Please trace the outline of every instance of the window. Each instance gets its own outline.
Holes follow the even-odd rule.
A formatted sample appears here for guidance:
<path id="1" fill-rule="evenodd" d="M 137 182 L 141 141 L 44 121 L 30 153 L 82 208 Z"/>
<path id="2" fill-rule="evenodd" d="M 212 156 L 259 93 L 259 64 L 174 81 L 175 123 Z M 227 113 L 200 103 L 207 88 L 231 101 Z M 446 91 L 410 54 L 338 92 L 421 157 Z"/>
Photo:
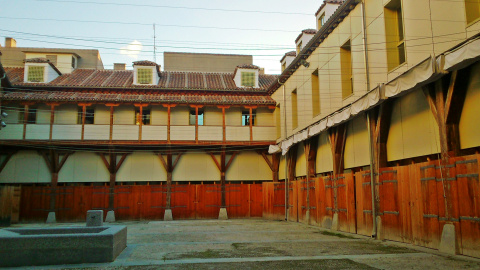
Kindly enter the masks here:
<path id="1" fill-rule="evenodd" d="M 241 75 L 241 85 L 245 87 L 255 87 L 255 72 L 242 72 Z"/>
<path id="2" fill-rule="evenodd" d="M 75 68 L 76 66 L 76 58 L 72 56 L 72 68 Z"/>
<path id="3" fill-rule="evenodd" d="M 252 110 L 252 116 L 250 119 L 250 110 L 243 110 L 242 113 L 242 126 L 249 126 L 251 121 L 253 127 L 255 125 L 256 111 L 254 110 Z"/>
<path id="4" fill-rule="evenodd" d="M 151 114 L 150 109 L 143 108 L 142 110 L 142 114 L 140 117 L 140 109 L 138 108 L 136 108 L 135 113 L 135 121 L 136 125 L 140 125 L 140 120 L 142 123 L 142 125 L 150 125 Z"/>
<path id="5" fill-rule="evenodd" d="M 297 55 L 299 55 L 301 50 L 302 50 L 302 41 L 300 41 L 297 46 Z"/>
<path id="6" fill-rule="evenodd" d="M 324 13 L 319 17 L 318 22 L 318 31 L 325 23 L 325 13 Z"/>
<path id="7" fill-rule="evenodd" d="M 191 125 L 195 125 L 196 123 L 196 109 L 194 108 L 192 109 L 190 109 L 189 124 Z M 204 123 L 204 110 L 199 108 L 198 111 L 198 123 L 199 127 L 201 124 L 203 127 Z"/>
<path id="8" fill-rule="evenodd" d="M 318 69 L 317 69 L 312 73 L 311 77 L 312 95 L 312 111 L 314 117 L 320 113 L 320 99 L 319 86 L 319 82 Z"/>
<path id="9" fill-rule="evenodd" d="M 30 107 L 29 106 L 27 119 L 25 119 L 25 112 L 23 111 L 22 110 L 19 114 L 19 123 L 25 123 L 25 120 L 27 124 L 34 124 L 36 123 L 37 113 L 37 109 L 34 107 Z"/>
<path id="10" fill-rule="evenodd" d="M 286 68 L 286 63 L 283 63 L 281 67 L 281 71 L 283 72 Z"/>
<path id="11" fill-rule="evenodd" d="M 27 81 L 32 82 L 44 82 L 44 73 L 45 67 L 41 66 L 29 66 L 28 68 L 28 72 Z"/>
<path id="12" fill-rule="evenodd" d="M 291 93 L 292 107 L 292 128 L 294 129 L 298 127 L 298 118 L 297 101 L 297 89 L 296 89 Z"/>
<path id="13" fill-rule="evenodd" d="M 467 24 L 469 24 L 475 21 L 479 18 L 480 18 L 480 0 L 465 0 L 465 6 L 466 14 Z"/>
<path id="14" fill-rule="evenodd" d="M 56 66 L 57 66 L 57 55 L 46 55 L 47 60 L 51 61 L 49 62 L 51 63 Z"/>
<path id="15" fill-rule="evenodd" d="M 94 115 L 95 115 L 93 107 L 86 107 L 85 114 L 85 124 L 94 124 Z M 83 108 L 81 105 L 79 108 L 78 106 L 77 123 L 78 124 L 82 124 L 83 112 Z"/>
<path id="16" fill-rule="evenodd" d="M 275 109 L 276 132 L 277 138 L 280 138 L 281 136 L 281 118 L 280 105 L 277 105 Z"/>
<path id="17" fill-rule="evenodd" d="M 401 4 L 401 0 L 392 0 L 384 7 L 385 22 L 385 26 L 387 50 L 387 56 L 388 70 L 391 70 L 398 66 L 402 64 L 406 61 L 405 54 L 405 48 L 403 24 L 403 16 Z"/>
<path id="18" fill-rule="evenodd" d="M 140 84 L 152 84 L 152 80 L 153 76 L 152 71 L 151 69 L 142 68 L 138 68 L 137 71 L 137 83 Z"/>
<path id="19" fill-rule="evenodd" d="M 353 94 L 353 74 L 352 69 L 351 48 L 351 44 L 349 39 L 340 49 L 341 67 L 342 92 L 342 98 L 346 98 Z"/>

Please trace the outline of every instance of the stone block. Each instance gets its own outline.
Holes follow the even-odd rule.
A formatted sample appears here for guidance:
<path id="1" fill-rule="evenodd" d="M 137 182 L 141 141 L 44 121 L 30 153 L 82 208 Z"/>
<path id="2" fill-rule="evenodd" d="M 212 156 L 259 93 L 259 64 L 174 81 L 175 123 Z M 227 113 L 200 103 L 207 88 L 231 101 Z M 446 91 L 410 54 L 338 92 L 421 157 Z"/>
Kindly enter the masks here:
<path id="1" fill-rule="evenodd" d="M 56 216 L 55 212 L 49 212 L 48 215 L 46 222 L 47 223 L 56 223 Z"/>
<path id="2" fill-rule="evenodd" d="M 440 245 L 439 247 L 439 251 L 445 253 L 447 253 L 451 255 L 455 255 L 456 253 L 456 233 L 454 224 L 445 224 L 443 227 Z"/>
<path id="3" fill-rule="evenodd" d="M 225 208 L 220 208 L 219 215 L 218 219 L 221 220 L 228 220 L 228 218 L 227 209 Z"/>
<path id="4" fill-rule="evenodd" d="M 87 211 L 86 226 L 89 227 L 103 226 L 103 210 L 89 210 Z"/>
<path id="5" fill-rule="evenodd" d="M 110 222 L 108 223 L 115 222 L 115 214 L 113 210 L 109 210 L 111 211 L 108 211 L 105 219 L 105 222 Z"/>
<path id="6" fill-rule="evenodd" d="M 111 262 L 126 248 L 127 234 L 127 228 L 124 226 L 104 226 L 102 227 L 66 227 L 44 228 L 9 228 L 0 230 L 0 267 L 12 267 L 27 266 L 73 264 Z"/>
<path id="7" fill-rule="evenodd" d="M 165 212 L 164 217 L 164 221 L 171 221 L 173 220 L 172 211 L 171 209 L 166 209 Z"/>

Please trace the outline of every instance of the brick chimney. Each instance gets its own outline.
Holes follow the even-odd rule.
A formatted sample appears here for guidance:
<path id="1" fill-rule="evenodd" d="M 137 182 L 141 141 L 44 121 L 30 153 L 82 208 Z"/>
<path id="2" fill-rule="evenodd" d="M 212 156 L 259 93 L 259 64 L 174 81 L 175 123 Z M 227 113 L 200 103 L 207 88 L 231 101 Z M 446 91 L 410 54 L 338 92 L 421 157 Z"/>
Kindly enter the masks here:
<path id="1" fill-rule="evenodd" d="M 16 41 L 15 39 L 10 37 L 6 37 L 5 40 L 5 47 L 10 47 L 14 48 L 12 47 L 17 47 L 16 45 Z"/>
<path id="2" fill-rule="evenodd" d="M 124 63 L 114 63 L 114 70 L 126 70 L 126 64 Z"/>

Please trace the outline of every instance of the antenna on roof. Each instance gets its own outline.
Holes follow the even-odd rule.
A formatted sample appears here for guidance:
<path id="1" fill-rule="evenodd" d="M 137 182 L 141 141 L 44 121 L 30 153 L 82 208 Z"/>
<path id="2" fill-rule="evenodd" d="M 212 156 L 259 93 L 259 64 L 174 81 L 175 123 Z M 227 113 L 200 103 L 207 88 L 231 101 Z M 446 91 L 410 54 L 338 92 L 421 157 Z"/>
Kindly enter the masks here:
<path id="1" fill-rule="evenodd" d="M 153 51 L 154 61 L 156 64 L 156 35 L 155 26 L 155 22 L 153 25 L 154 37 L 153 35 L 154 40 Z"/>

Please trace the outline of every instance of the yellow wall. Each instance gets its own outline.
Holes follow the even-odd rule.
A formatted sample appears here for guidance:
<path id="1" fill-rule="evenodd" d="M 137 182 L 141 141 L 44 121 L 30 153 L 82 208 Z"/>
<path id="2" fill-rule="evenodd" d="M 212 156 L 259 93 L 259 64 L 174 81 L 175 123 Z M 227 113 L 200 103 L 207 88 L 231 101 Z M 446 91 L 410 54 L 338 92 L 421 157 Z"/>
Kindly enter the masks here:
<path id="1" fill-rule="evenodd" d="M 387 144 L 387 155 L 388 161 L 399 160 L 414 157 L 423 156 L 440 152 L 439 143 L 438 127 L 434 119 L 423 91 L 417 89 L 412 92 L 399 98 L 393 102 L 393 106 L 391 122 Z"/>
<path id="2" fill-rule="evenodd" d="M 279 180 L 285 179 L 285 166 L 286 168 L 285 156 L 281 156 L 280 158 L 279 169 Z"/>
<path id="3" fill-rule="evenodd" d="M 467 88 L 467 91 L 464 106 L 463 108 L 459 125 L 460 139 L 460 144 L 462 149 L 480 146 L 480 108 L 479 104 L 480 98 L 480 63 L 476 63 L 472 68 L 471 73 L 471 78 Z"/>
<path id="4" fill-rule="evenodd" d="M 58 182 L 109 182 L 109 173 L 106 167 L 100 157 L 96 153 L 88 152 L 77 152 L 72 155 L 70 155 L 59 173 Z"/>
<path id="5" fill-rule="evenodd" d="M 274 124 L 273 113 L 274 112 L 266 107 L 260 107 L 256 109 L 256 119 L 255 126 L 273 126 Z"/>
<path id="6" fill-rule="evenodd" d="M 197 152 L 187 152 L 186 154 L 182 155 L 173 173 L 173 181 L 220 181 L 220 173 L 213 160 L 209 154 Z M 217 155 L 217 160 L 220 160 L 218 156 Z"/>
<path id="7" fill-rule="evenodd" d="M 370 164 L 369 137 L 367 126 L 366 118 L 365 114 L 361 114 L 347 123 L 347 128 L 344 157 L 344 166 L 346 169 L 351 168 L 363 166 Z"/>
<path id="8" fill-rule="evenodd" d="M 162 106 L 153 106 L 150 108 L 151 112 L 151 125 L 168 125 L 168 109 Z"/>
<path id="9" fill-rule="evenodd" d="M 131 125 L 135 124 L 135 111 L 134 106 L 130 105 L 121 105 L 119 106 L 114 108 L 114 124 L 117 125 Z"/>
<path id="10" fill-rule="evenodd" d="M 236 156 L 228 170 L 226 174 L 226 181 L 238 181 L 261 180 L 272 180 L 272 172 L 263 157 L 255 152 L 251 151 L 246 152 L 242 152 Z"/>
<path id="11" fill-rule="evenodd" d="M 42 156 L 35 151 L 20 151 L 12 156 L 5 167 L 0 174 L 0 183 L 51 183 L 51 175 L 45 162 Z"/>
<path id="12" fill-rule="evenodd" d="M 205 107 L 204 110 L 204 125 L 215 126 L 222 126 L 223 124 L 223 117 L 222 110 L 216 107 Z"/>
<path id="13" fill-rule="evenodd" d="M 189 125 L 189 107 L 185 106 L 176 106 L 178 107 L 173 107 L 171 110 L 171 125 Z"/>
<path id="14" fill-rule="evenodd" d="M 117 174 L 117 181 L 122 182 L 133 181 L 137 182 L 144 181 L 166 181 L 166 172 L 164 168 L 159 157 L 151 152 L 138 152 L 128 155 L 125 161 L 119 170 Z"/>
<path id="15" fill-rule="evenodd" d="M 329 172 L 333 171 L 333 163 L 332 154 L 327 132 L 323 132 L 317 137 L 318 141 L 318 144 L 316 160 L 316 172 L 319 173 Z"/>
<path id="16" fill-rule="evenodd" d="M 102 105 L 95 105 L 95 109 L 94 122 L 96 124 L 109 125 L 110 123 L 110 107 L 109 107 Z"/>
<path id="17" fill-rule="evenodd" d="M 298 143 L 297 146 L 297 155 L 296 159 L 295 176 L 297 177 L 306 175 L 306 157 L 304 149 L 304 144 L 302 143 Z"/>
<path id="18" fill-rule="evenodd" d="M 226 109 L 226 125 L 229 126 L 240 126 L 241 124 L 242 108 L 238 107 L 232 107 L 228 109 Z"/>
<path id="19" fill-rule="evenodd" d="M 74 104 L 65 104 L 55 107 L 55 116 L 54 123 L 57 124 L 77 124 L 78 106 Z M 50 113 L 47 111 L 43 111 L 43 115 L 42 116 L 38 115 L 36 116 L 41 118 L 45 118 L 42 122 L 50 123 Z M 46 106 L 41 108 L 45 109 L 43 110 L 48 110 Z M 37 120 L 39 120 L 38 117 Z"/>

